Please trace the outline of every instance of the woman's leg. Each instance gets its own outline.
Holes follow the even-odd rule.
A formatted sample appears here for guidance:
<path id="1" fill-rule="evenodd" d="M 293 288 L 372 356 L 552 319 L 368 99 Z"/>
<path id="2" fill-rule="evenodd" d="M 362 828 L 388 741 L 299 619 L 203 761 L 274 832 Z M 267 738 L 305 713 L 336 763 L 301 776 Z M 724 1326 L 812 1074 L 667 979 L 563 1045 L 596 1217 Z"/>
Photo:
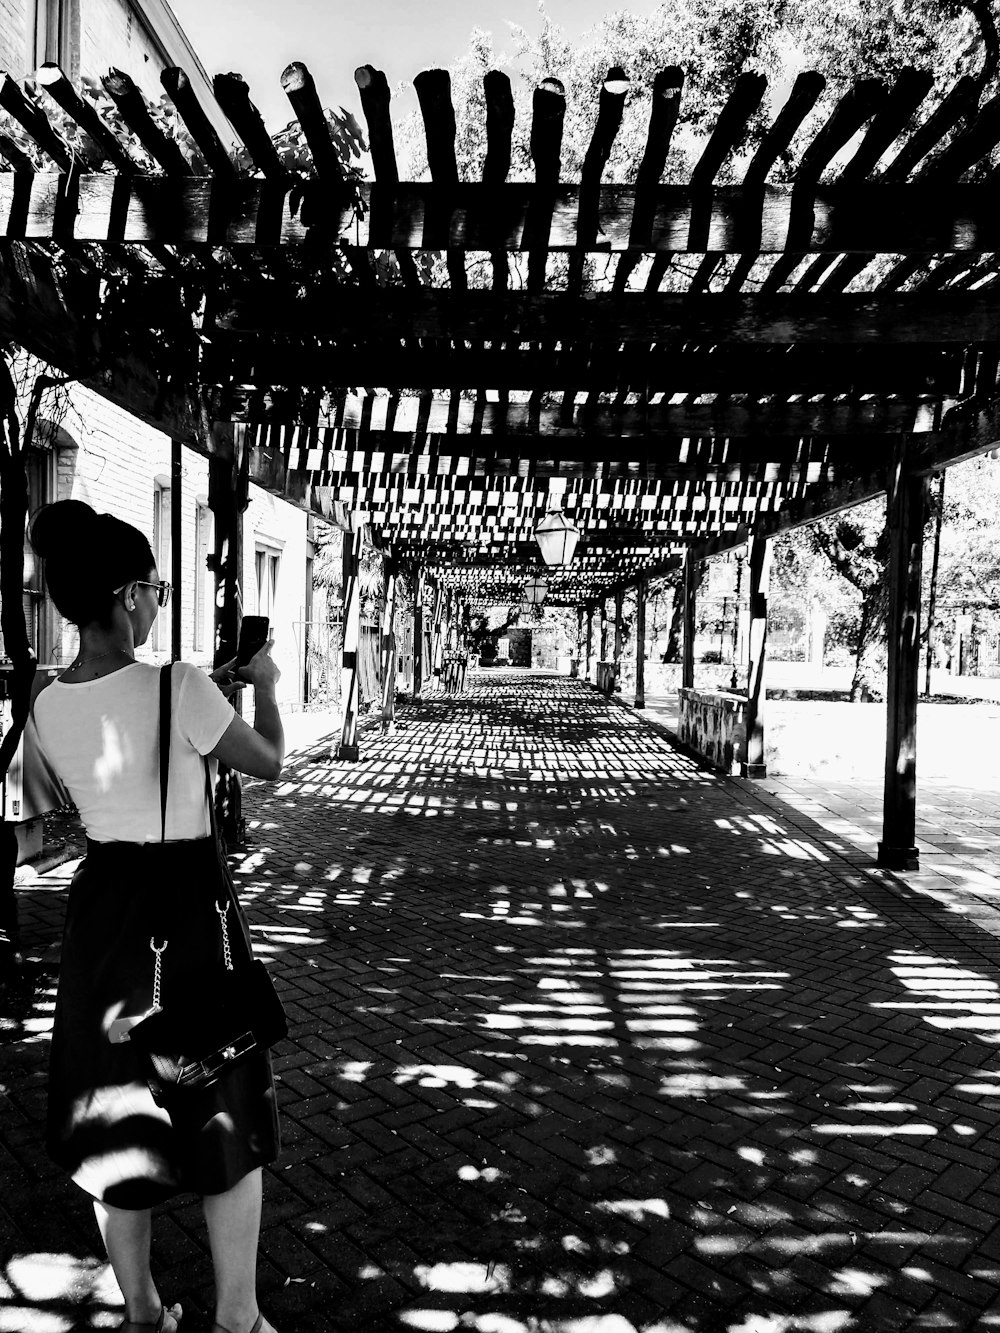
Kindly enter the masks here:
<path id="1" fill-rule="evenodd" d="M 225 1193 L 206 1196 L 203 1201 L 216 1282 L 216 1323 L 232 1333 L 248 1333 L 257 1317 L 256 1270 L 262 1199 L 262 1169 L 256 1168 Z M 271 1328 L 264 1322 L 262 1333 Z"/>
<path id="2" fill-rule="evenodd" d="M 151 1210 L 123 1210 L 95 1200 L 94 1207 L 99 1228 L 115 1275 L 125 1300 L 126 1318 L 130 1322 L 155 1324 L 163 1307 L 150 1270 Z M 164 1322 L 164 1333 L 173 1333 L 180 1313 L 179 1307 L 173 1307 Z"/>

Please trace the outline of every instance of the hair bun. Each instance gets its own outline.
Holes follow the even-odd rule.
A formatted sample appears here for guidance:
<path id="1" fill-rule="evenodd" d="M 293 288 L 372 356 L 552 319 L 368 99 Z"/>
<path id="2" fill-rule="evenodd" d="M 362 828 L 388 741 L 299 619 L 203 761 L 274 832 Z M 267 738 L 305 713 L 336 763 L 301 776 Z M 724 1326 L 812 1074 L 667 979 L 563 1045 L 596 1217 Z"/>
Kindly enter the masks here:
<path id="1" fill-rule="evenodd" d="M 38 555 L 46 559 L 74 550 L 79 554 L 80 544 L 87 541 L 92 536 L 99 517 L 91 506 L 79 500 L 68 499 L 44 506 L 35 516 L 31 525 L 31 544 Z"/>

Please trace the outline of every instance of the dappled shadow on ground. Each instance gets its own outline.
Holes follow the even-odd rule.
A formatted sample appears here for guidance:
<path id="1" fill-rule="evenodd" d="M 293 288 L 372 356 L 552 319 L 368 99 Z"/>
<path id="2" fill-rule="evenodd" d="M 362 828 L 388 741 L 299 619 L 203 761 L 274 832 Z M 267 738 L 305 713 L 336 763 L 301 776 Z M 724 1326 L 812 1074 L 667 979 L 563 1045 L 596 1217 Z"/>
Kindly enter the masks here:
<path id="1" fill-rule="evenodd" d="M 794 1330 L 1000 1328 L 991 1308 L 1000 1268 L 994 1232 L 1000 1200 L 993 1122 L 1000 1103 L 1000 976 L 993 943 L 905 890 L 874 880 L 742 788 L 700 770 L 632 714 L 573 681 L 497 674 L 463 695 L 403 711 L 395 736 L 369 740 L 360 764 L 331 763 L 320 745 L 279 784 L 247 787 L 253 845 L 237 872 L 260 952 L 269 957 L 289 1008 L 292 1034 L 277 1058 L 287 1141 L 283 1162 L 269 1175 L 262 1273 L 268 1310 L 284 1330 L 474 1329 L 486 1333 L 684 1333 L 790 1333 Z M 157 1257 L 167 1293 L 204 1309 L 210 1278 L 192 1203 L 168 1207 L 158 1226 Z M 29 1215 L 62 1194 L 30 1147 L 25 1103 L 41 1089 L 11 1078 L 22 1125 L 11 1171 Z M 17 1218 L 23 1240 L 11 1250 L 0 1314 L 42 1308 L 25 1296 L 42 1220 Z M 73 1272 L 74 1292 L 48 1313 L 77 1308 L 84 1327 L 99 1327 L 107 1309 L 92 1274 Z M 32 1075 L 45 1023 L 44 1009 L 20 1021 L 12 1048 Z M 72 1214 L 55 1252 L 87 1264 Z"/>

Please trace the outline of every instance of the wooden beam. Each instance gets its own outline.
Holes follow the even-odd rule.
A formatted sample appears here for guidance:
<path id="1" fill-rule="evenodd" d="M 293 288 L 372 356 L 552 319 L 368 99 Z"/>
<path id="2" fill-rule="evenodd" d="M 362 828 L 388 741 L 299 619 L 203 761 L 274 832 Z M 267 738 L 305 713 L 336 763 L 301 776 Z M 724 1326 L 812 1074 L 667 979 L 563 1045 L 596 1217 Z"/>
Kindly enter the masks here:
<path id="1" fill-rule="evenodd" d="M 455 115 L 451 97 L 450 73 L 442 68 L 422 71 L 413 79 L 424 124 L 429 169 L 433 183 L 449 189 L 457 185 L 459 180 L 455 147 L 456 131 Z M 449 245 L 445 253 L 451 291 L 466 292 L 468 284 L 461 248 Z"/>
<path id="2" fill-rule="evenodd" d="M 934 84 L 934 76 L 930 70 L 919 70 L 913 67 L 905 67 L 897 74 L 882 110 L 875 116 L 856 151 L 838 178 L 843 183 L 865 179 L 875 167 L 885 152 L 905 128 Z"/>
<path id="3" fill-rule="evenodd" d="M 796 132 L 815 105 L 826 84 L 825 76 L 813 71 L 803 71 L 797 76 L 786 101 L 777 117 L 762 139 L 749 164 L 743 178 L 744 187 L 762 188 L 768 174 L 782 155 L 786 153 Z"/>
<path id="4" fill-rule="evenodd" d="M 312 74 L 302 62 L 292 62 L 281 72 L 280 81 L 301 127 L 320 179 L 339 191 L 344 185 L 344 171 L 332 140 Z M 324 231 L 328 224 L 324 218 Z"/>
<path id="5" fill-rule="evenodd" d="M 604 171 L 621 124 L 630 81 L 622 67 L 614 66 L 608 70 L 599 93 L 598 115 L 581 168 L 581 173 L 577 231 L 578 246 L 571 255 L 567 269 L 566 287 L 569 292 L 578 293 L 583 287 L 587 249 L 596 244 L 600 230 L 600 186 Z"/>
<path id="6" fill-rule="evenodd" d="M 436 345 L 400 347 L 399 338 L 367 341 L 359 348 L 353 338 L 316 346 L 314 339 L 264 340 L 216 329 L 204 350 L 201 372 L 203 383 L 237 386 L 229 390 L 233 404 L 250 403 L 253 393 L 277 385 L 320 385 L 328 389 L 368 383 L 375 378 L 383 389 L 427 390 L 458 383 L 471 389 L 548 390 L 573 383 L 606 392 L 619 389 L 626 360 L 629 383 L 650 393 L 667 388 L 691 394 L 721 393 L 812 397 L 819 394 L 958 395 L 964 352 L 958 347 L 920 345 L 863 347 L 811 345 L 739 348 L 625 343 L 620 352 L 603 342 L 596 346 L 543 346 L 527 350 L 494 345 L 474 349 Z M 217 417 L 228 400 L 219 393 Z"/>
<path id="7" fill-rule="evenodd" d="M 670 66 L 657 72 L 653 82 L 650 109 L 650 115 L 644 152 L 637 171 L 636 183 L 638 191 L 646 191 L 659 184 L 664 171 L 672 137 L 677 121 L 684 81 L 684 71 L 678 66 Z"/>
<path id="8" fill-rule="evenodd" d="M 738 76 L 728 99 L 720 110 L 708 141 L 692 171 L 691 183 L 694 188 L 712 185 L 724 161 L 743 139 L 747 131 L 747 124 L 760 105 L 767 87 L 767 77 L 759 73 L 745 72 Z M 691 248 L 706 249 L 695 237 L 696 244 Z"/>
<path id="9" fill-rule="evenodd" d="M 369 142 L 376 179 L 382 183 L 398 183 L 398 171 L 389 106 L 390 102 L 390 92 L 385 73 L 369 65 L 356 68 L 355 76 L 369 133 Z"/>
<path id="10" fill-rule="evenodd" d="M 477 182 L 358 185 L 359 210 L 355 211 L 353 194 L 328 164 L 326 174 L 306 184 L 307 207 L 292 214 L 281 179 L 135 176 L 126 181 L 97 172 L 79 179 L 80 199 L 70 235 L 77 240 L 196 245 L 305 245 L 312 226 L 321 219 L 324 233 L 351 245 L 381 249 L 527 250 L 574 251 L 582 247 L 600 252 L 741 253 L 748 248 L 781 256 L 794 239 L 795 253 L 926 254 L 1000 250 L 1000 225 L 988 187 L 973 183 L 952 184 L 946 191 L 933 184 L 833 183 L 802 197 L 784 186 L 695 188 L 678 185 L 647 187 L 637 214 L 638 187 L 606 184 L 596 188 L 598 230 L 586 209 L 581 231 L 581 186 Z M 0 178 L 0 234 L 19 239 L 47 239 L 58 232 L 50 208 L 60 179 L 40 172 L 33 182 L 27 217 L 22 221 L 10 206 L 14 182 Z M 314 151 L 323 157 L 324 134 L 337 170 L 341 170 L 324 120 L 320 126 L 307 115 Z M 187 164 L 172 141 L 173 152 L 154 145 L 176 173 Z M 692 217 L 705 220 L 694 240 L 691 244 Z M 648 224 L 637 230 L 636 217 L 648 217 Z M 222 158 L 212 159 L 223 172 Z"/>
<path id="11" fill-rule="evenodd" d="M 121 142 L 101 118 L 92 104 L 83 99 L 57 64 L 46 62 L 40 66 L 36 74 L 37 82 L 53 99 L 85 132 L 100 151 L 104 159 L 113 163 L 117 171 L 126 175 L 137 173 L 138 167 Z"/>
<path id="12" fill-rule="evenodd" d="M 678 439 L 755 436 L 770 439 L 781 436 L 914 434 L 932 432 L 940 414 L 953 404 L 934 396 L 905 401 L 879 399 L 845 402 L 742 403 L 729 398 L 708 404 L 647 402 L 619 409 L 605 404 L 595 408 L 587 402 L 542 409 L 530 403 L 471 401 L 457 393 L 447 396 L 424 395 L 413 397 L 346 395 L 318 416 L 314 406 L 308 414 L 295 405 L 284 411 L 280 405 L 247 402 L 245 408 L 230 407 L 230 420 L 279 424 L 301 422 L 326 431 L 352 432 L 382 450 L 405 451 L 407 437 L 414 443 L 429 436 L 524 437 L 539 441 L 674 437 Z"/>
<path id="13" fill-rule="evenodd" d="M 184 70 L 178 67 L 170 67 L 161 70 L 160 81 L 177 110 L 187 130 L 200 152 L 213 176 L 221 181 L 230 181 L 236 178 L 235 168 L 216 130 L 200 103 L 189 78 Z"/>
<path id="14" fill-rule="evenodd" d="M 213 86 L 215 97 L 221 109 L 233 125 L 243 142 L 255 167 L 269 180 L 280 186 L 290 184 L 288 171 L 279 157 L 258 110 L 250 98 L 248 85 L 239 73 L 220 73 L 214 77 Z"/>
<path id="15" fill-rule="evenodd" d="M 521 341 L 672 341 L 750 346 L 791 344 L 877 346 L 920 344 L 952 345 L 1000 341 L 1000 310 L 992 293 L 966 292 L 821 295 L 806 293 L 733 297 L 594 293 L 575 299 L 553 292 L 535 295 L 473 291 L 458 300 L 450 291 L 411 293 L 390 288 L 364 292 L 340 286 L 335 301 L 327 291 L 296 302 L 275 300 L 271 305 L 235 299 L 215 317 L 218 327 L 263 333 L 386 339 L 390 334 L 424 338 L 470 339 L 499 338 Z"/>
<path id="16" fill-rule="evenodd" d="M 883 173 L 881 179 L 887 183 L 905 182 L 912 172 L 924 159 L 965 117 L 973 112 L 979 97 L 980 83 L 974 76 L 966 74 L 959 78 L 927 119 L 915 130 Z"/>
<path id="17" fill-rule="evenodd" d="M 72 172 L 72 160 L 65 143 L 55 132 L 41 107 L 27 98 L 23 90 L 8 73 L 0 70 L 0 107 L 19 123 L 39 149 L 54 162 L 61 172 Z"/>
<path id="18" fill-rule="evenodd" d="M 115 104 L 125 123 L 152 159 L 171 177 L 191 176 L 191 167 L 175 141 L 166 135 L 152 119 L 142 92 L 127 74 L 113 67 L 101 79 L 102 86 Z M 109 218 L 108 240 L 112 238 L 118 229 Z"/>

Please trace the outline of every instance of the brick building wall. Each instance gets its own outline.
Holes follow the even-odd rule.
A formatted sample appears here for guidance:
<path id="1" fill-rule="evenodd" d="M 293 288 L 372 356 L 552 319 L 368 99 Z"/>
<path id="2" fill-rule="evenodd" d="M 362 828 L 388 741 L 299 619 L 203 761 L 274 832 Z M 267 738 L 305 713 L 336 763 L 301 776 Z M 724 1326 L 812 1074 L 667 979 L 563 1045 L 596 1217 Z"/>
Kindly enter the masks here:
<path id="1" fill-rule="evenodd" d="M 150 540 L 161 578 L 171 580 L 169 493 L 171 462 L 171 439 L 85 388 L 72 385 L 58 431 L 48 444 L 44 492 L 33 495 L 33 503 L 71 498 L 83 500 L 100 512 L 110 512 L 140 529 Z M 307 612 L 307 514 L 253 486 L 244 520 L 243 603 L 246 614 L 268 613 L 275 638 L 274 654 L 283 675 L 278 688 L 279 705 L 290 710 L 303 704 L 303 625 Z M 188 448 L 182 451 L 182 505 L 181 658 L 209 667 L 213 652 L 214 577 L 205 566 L 205 555 L 213 550 L 211 515 L 208 509 L 208 461 Z M 62 665 L 73 659 L 78 638 L 46 599 L 40 606 L 38 651 L 42 660 Z M 154 633 L 139 655 L 143 661 L 167 661 L 171 653 L 171 611 L 161 611 Z M 40 588 L 40 579 L 29 567 L 26 582 Z"/>
<path id="2" fill-rule="evenodd" d="M 80 31 L 79 68 L 92 76 L 105 74 L 111 64 L 129 75 L 152 101 L 158 100 L 163 92 L 159 77 L 163 62 L 159 47 L 140 16 L 132 6 L 120 0 L 80 0 Z"/>
<path id="3" fill-rule="evenodd" d="M 0 69 L 6 70 L 15 78 L 20 78 L 26 73 L 29 56 L 27 25 L 28 5 L 25 0 L 0 0 Z"/>
<path id="4" fill-rule="evenodd" d="M 82 75 L 97 79 L 113 66 L 128 74 L 153 102 L 164 94 L 159 75 L 165 67 L 179 65 L 185 69 L 210 119 L 227 145 L 235 141 L 235 133 L 213 99 L 208 76 L 165 0 L 64 0 L 57 6 L 50 0 L 0 0 L 0 68 L 19 81 L 30 77 L 45 58 L 55 58 L 69 78 L 78 81 Z M 38 49 L 36 34 L 46 30 L 47 15 L 60 11 L 62 27 L 57 30 L 53 16 L 46 49 Z"/>

